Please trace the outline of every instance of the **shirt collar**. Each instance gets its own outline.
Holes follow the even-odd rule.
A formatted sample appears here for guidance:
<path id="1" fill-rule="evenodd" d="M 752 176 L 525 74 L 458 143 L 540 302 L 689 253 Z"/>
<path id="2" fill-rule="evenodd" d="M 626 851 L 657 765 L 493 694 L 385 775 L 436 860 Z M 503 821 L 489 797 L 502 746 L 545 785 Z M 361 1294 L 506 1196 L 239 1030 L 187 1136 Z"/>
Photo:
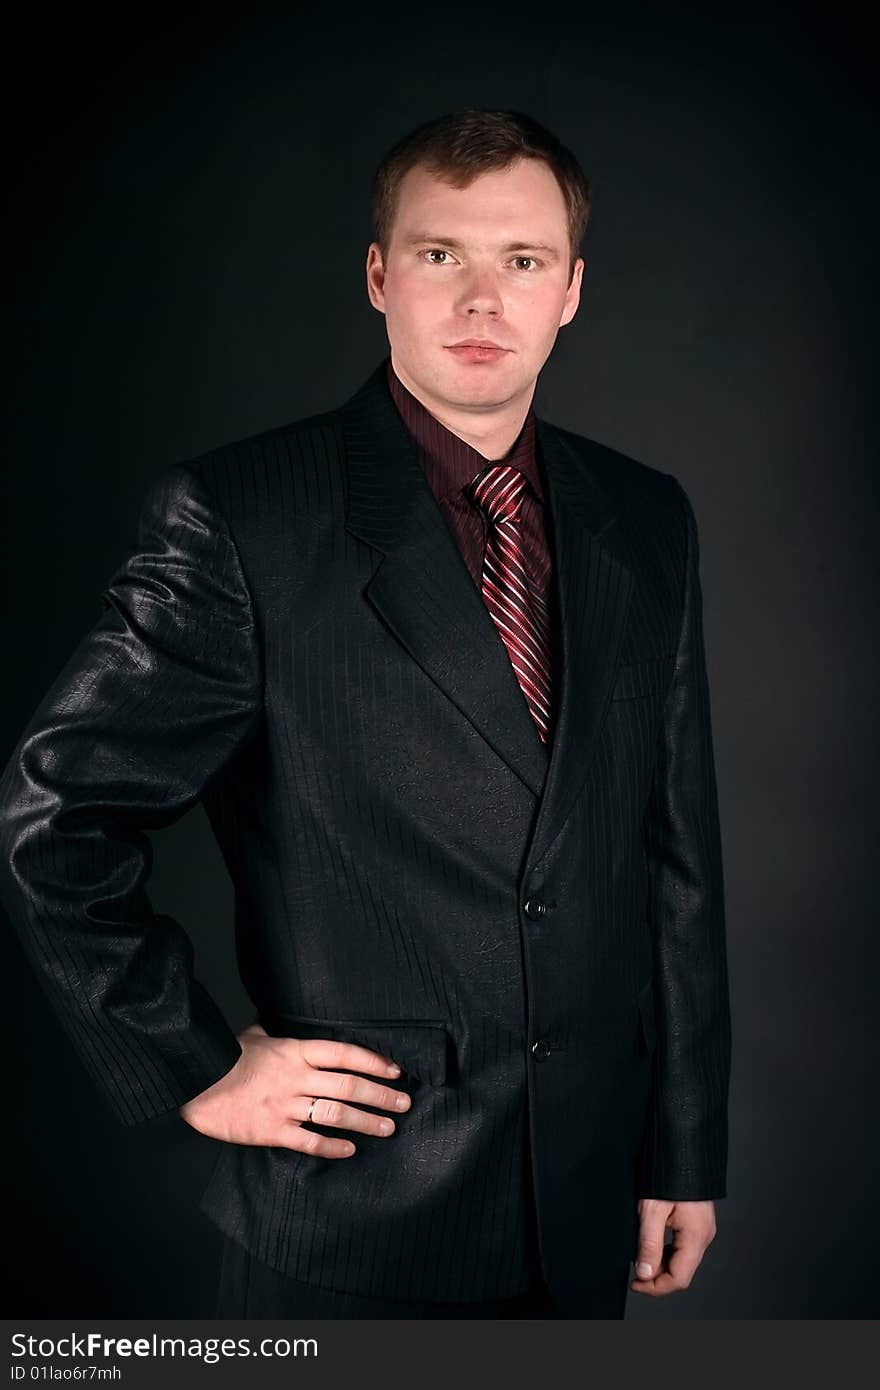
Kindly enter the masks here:
<path id="1" fill-rule="evenodd" d="M 438 500 L 458 494 L 489 461 L 474 448 L 443 425 L 402 383 L 394 370 L 389 356 L 387 360 L 387 379 L 390 393 L 406 428 L 420 448 L 427 477 L 434 493 Z M 516 468 L 524 474 L 540 501 L 544 502 L 544 491 L 536 454 L 534 409 L 530 406 L 519 435 L 503 459 L 490 461 Z"/>

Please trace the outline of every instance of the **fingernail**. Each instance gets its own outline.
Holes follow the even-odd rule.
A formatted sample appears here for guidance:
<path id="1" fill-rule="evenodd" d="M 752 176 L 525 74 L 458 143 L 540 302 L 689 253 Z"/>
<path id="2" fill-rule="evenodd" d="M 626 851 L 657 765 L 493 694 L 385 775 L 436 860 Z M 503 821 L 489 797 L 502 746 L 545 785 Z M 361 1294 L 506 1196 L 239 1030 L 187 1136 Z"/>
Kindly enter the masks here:
<path id="1" fill-rule="evenodd" d="M 642 1261 L 637 1263 L 636 1270 L 638 1277 L 643 1279 L 650 1278 L 652 1273 L 652 1267 L 648 1262 Z"/>
<path id="2" fill-rule="evenodd" d="M 387 1074 L 391 1075 L 395 1075 L 399 1074 L 400 1070 L 399 1065 L 392 1063 L 387 1066 Z"/>
<path id="3" fill-rule="evenodd" d="M 378 1124 L 378 1129 L 381 1134 L 389 1134 L 393 1131 L 394 1127 L 393 1121 L 389 1119 L 381 1119 Z"/>

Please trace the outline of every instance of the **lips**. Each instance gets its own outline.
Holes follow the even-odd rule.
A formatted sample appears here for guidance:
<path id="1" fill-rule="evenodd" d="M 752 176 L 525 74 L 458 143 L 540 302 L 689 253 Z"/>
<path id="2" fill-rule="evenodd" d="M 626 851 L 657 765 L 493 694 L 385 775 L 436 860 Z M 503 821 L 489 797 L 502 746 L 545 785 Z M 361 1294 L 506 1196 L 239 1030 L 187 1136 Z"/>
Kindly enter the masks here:
<path id="1" fill-rule="evenodd" d="M 461 343 L 449 346 L 447 350 L 451 351 L 459 360 L 471 362 L 491 362 L 496 361 L 503 357 L 509 350 L 492 343 L 478 340 L 466 340 Z"/>

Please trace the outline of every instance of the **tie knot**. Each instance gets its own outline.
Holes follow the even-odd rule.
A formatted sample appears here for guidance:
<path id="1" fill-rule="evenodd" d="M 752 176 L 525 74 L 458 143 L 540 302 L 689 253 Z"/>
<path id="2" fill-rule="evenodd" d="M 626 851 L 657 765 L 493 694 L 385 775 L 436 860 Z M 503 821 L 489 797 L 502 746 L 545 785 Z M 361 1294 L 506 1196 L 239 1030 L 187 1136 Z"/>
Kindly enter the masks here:
<path id="1" fill-rule="evenodd" d="M 521 471 L 508 465 L 498 464 L 483 470 L 472 483 L 472 495 L 477 506 L 494 522 L 518 519 L 527 479 Z"/>

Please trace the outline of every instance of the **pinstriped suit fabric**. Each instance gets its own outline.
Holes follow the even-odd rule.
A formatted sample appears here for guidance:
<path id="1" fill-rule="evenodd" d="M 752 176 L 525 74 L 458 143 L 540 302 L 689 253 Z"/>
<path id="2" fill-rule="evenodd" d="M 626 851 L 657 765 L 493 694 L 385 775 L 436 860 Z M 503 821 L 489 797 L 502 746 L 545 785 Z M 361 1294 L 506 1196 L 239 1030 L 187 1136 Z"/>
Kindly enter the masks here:
<path id="1" fill-rule="evenodd" d="M 264 1026 L 280 1035 L 348 1037 L 394 1054 L 414 1102 L 391 1141 L 355 1135 L 355 1158 L 322 1161 L 285 1149 L 223 1144 L 201 1205 L 214 1222 L 272 1268 L 324 1288 L 376 1297 L 469 1301 L 524 1292 L 539 1266 L 553 1294 L 576 1296 L 629 1252 L 639 1195 L 708 1197 L 724 1195 L 729 1032 L 721 863 L 693 511 L 676 480 L 539 420 L 535 432 L 547 481 L 560 625 L 558 719 L 551 747 L 542 744 L 499 635 L 445 522 L 389 393 L 384 363 L 344 407 L 166 468 L 146 498 L 134 547 L 106 590 L 103 613 L 37 709 L 2 775 L 2 892 L 12 920 L 80 1055 L 124 1124 L 174 1109 L 226 1073 L 241 1052 L 232 1031 L 197 980 L 184 927 L 150 908 L 148 829 L 169 824 L 202 798 L 235 885 L 237 949 L 242 977 Z M 528 1248 L 532 1202 L 539 1248 Z"/>

